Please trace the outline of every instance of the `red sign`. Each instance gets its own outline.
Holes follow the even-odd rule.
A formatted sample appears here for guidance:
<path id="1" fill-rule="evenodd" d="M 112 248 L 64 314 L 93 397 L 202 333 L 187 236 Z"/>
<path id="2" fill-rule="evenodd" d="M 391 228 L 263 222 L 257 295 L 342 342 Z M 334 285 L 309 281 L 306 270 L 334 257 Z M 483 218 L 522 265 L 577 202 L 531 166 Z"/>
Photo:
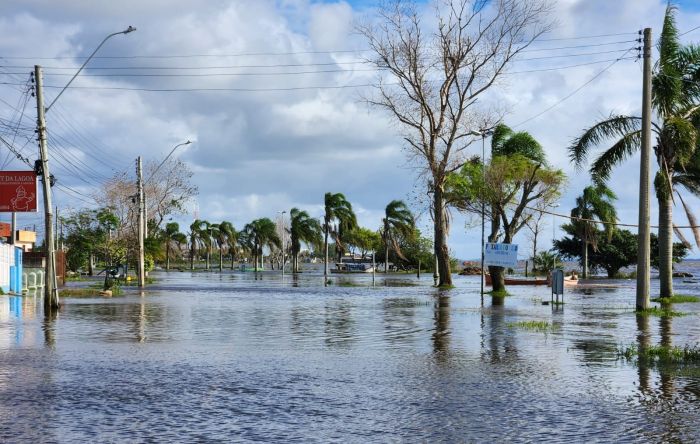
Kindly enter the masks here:
<path id="1" fill-rule="evenodd" d="M 33 171 L 0 171 L 0 212 L 25 212 L 36 211 L 37 207 L 37 188 L 36 173 Z"/>

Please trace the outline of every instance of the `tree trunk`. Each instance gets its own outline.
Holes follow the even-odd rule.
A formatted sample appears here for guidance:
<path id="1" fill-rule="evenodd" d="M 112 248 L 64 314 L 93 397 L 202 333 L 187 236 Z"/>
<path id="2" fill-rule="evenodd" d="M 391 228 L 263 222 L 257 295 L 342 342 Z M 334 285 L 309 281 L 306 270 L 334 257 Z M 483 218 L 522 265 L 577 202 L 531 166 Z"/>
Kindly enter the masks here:
<path id="1" fill-rule="evenodd" d="M 439 187 L 435 187 L 434 194 L 434 250 L 438 265 L 439 279 L 438 286 L 452 286 L 452 278 L 450 268 L 449 255 L 449 251 L 447 243 L 447 223 L 444 205 L 443 190 Z"/>
<path id="2" fill-rule="evenodd" d="M 235 269 L 234 262 L 234 253 L 232 249 L 230 249 L 229 252 L 231 256 L 231 270 L 233 270 Z"/>
<path id="3" fill-rule="evenodd" d="M 219 253 L 219 271 L 223 271 L 223 250 L 224 249 L 220 248 Z"/>
<path id="4" fill-rule="evenodd" d="M 194 241 L 192 241 L 190 259 L 190 267 L 193 272 L 194 269 L 194 263 L 195 249 L 195 245 Z"/>
<path id="5" fill-rule="evenodd" d="M 497 266 L 488 266 L 489 273 L 491 277 L 493 294 L 502 293 L 506 291 L 505 282 L 505 268 Z"/>
<path id="6" fill-rule="evenodd" d="M 89 276 L 93 276 L 94 274 L 94 256 L 91 252 L 89 255 L 88 272 Z"/>
<path id="7" fill-rule="evenodd" d="M 660 282 L 660 297 L 664 298 L 673 296 L 672 265 L 673 233 L 673 209 L 672 207 L 673 203 L 669 195 L 668 199 L 659 197 L 658 202 L 659 206 L 658 237 L 659 276 Z"/>
<path id="8" fill-rule="evenodd" d="M 170 241 L 166 241 L 166 271 L 169 271 L 170 269 Z"/>
<path id="9" fill-rule="evenodd" d="M 389 250 L 388 242 L 388 238 L 386 238 L 386 233 L 385 236 L 385 269 L 384 271 L 386 275 L 388 272 L 388 263 L 389 257 L 388 248 Z"/>
<path id="10" fill-rule="evenodd" d="M 588 278 L 588 243 L 584 239 L 583 243 L 582 254 L 582 278 Z"/>
<path id="11" fill-rule="evenodd" d="M 329 269 L 328 268 L 328 257 L 329 253 L 328 238 L 328 223 L 327 221 L 324 236 L 324 282 L 326 282 Z"/>

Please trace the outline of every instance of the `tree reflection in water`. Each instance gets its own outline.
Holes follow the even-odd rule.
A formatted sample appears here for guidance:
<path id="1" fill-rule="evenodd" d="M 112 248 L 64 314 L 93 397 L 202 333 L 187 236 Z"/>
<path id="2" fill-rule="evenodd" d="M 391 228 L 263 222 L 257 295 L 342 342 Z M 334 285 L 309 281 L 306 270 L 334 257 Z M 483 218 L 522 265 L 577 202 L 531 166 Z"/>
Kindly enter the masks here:
<path id="1" fill-rule="evenodd" d="M 450 300 L 449 293 L 439 289 L 434 296 L 434 322 L 435 328 L 432 336 L 434 352 L 439 361 L 445 359 L 448 355 L 450 343 Z"/>

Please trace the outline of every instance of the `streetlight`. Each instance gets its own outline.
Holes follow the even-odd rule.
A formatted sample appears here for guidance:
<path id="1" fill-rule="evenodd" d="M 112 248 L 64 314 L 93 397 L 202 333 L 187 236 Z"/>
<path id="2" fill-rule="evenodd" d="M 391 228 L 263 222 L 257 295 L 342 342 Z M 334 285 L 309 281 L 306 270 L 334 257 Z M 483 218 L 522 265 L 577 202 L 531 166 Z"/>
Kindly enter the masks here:
<path id="1" fill-rule="evenodd" d="M 164 159 L 149 176 L 144 183 L 144 188 L 155 176 L 158 171 L 170 157 L 178 147 L 191 144 L 193 142 L 187 139 L 187 141 L 177 144 L 172 149 Z M 147 238 L 148 229 L 147 225 L 148 221 L 147 213 L 146 194 L 144 189 L 144 195 L 142 204 L 143 208 L 144 219 L 142 228 L 144 233 L 144 239 Z"/>
<path id="2" fill-rule="evenodd" d="M 480 286 L 482 303 L 483 303 L 485 274 L 484 275 L 485 249 L 485 200 L 484 196 L 485 178 L 485 138 L 493 134 L 493 130 L 482 130 L 480 131 L 470 131 L 470 135 L 480 136 L 482 139 L 482 184 L 480 196 L 481 202 L 481 282 Z"/>
<path id="3" fill-rule="evenodd" d="M 137 30 L 134 26 L 129 26 L 126 30 L 110 34 L 103 39 L 103 40 L 90 55 L 81 66 L 78 70 L 49 105 L 45 108 L 44 112 L 48 112 L 49 110 L 58 99 L 74 80 L 80 73 L 97 52 L 104 44 L 107 40 L 114 36 L 122 34 L 126 35 L 127 34 Z"/>
<path id="4" fill-rule="evenodd" d="M 52 182 L 49 170 L 45 115 L 64 92 L 108 39 L 118 34 L 127 34 L 137 29 L 130 25 L 126 30 L 108 35 L 103 40 L 84 62 L 78 70 L 48 106 L 44 108 L 42 70 L 40 65 L 35 65 L 34 72 L 36 87 L 37 114 L 37 129 L 40 151 L 40 159 L 37 164 L 41 171 L 37 173 L 42 175 L 44 204 L 45 222 L 46 266 L 45 273 L 45 299 L 44 304 L 46 313 L 59 307 L 59 297 L 57 287 L 56 264 L 53 224 L 51 186 Z"/>

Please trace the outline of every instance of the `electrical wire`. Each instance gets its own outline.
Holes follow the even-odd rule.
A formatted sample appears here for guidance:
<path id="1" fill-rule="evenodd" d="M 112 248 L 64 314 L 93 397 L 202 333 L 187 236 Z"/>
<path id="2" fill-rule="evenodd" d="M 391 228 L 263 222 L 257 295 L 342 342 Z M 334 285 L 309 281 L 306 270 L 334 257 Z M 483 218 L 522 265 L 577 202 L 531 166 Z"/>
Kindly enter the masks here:
<path id="1" fill-rule="evenodd" d="M 533 120 L 553 109 L 571 97 L 591 83 L 599 77 L 614 65 L 623 59 L 626 54 L 634 48 L 629 48 L 622 57 L 616 59 L 604 68 L 591 77 L 590 79 L 574 90 L 550 106 L 546 108 L 542 111 L 524 120 L 513 126 L 513 128 L 520 126 Z"/>
<path id="2" fill-rule="evenodd" d="M 566 219 L 586 222 L 599 223 L 599 224 L 616 226 L 637 228 L 640 226 L 637 224 L 633 224 L 616 222 L 604 221 L 593 219 L 578 217 L 550 211 L 544 209 L 527 206 L 524 207 L 527 209 L 533 211 L 537 211 L 544 214 L 552 215 L 557 217 L 561 217 Z M 693 225 L 683 226 L 674 226 L 675 228 L 680 229 L 695 229 L 700 228 L 700 226 Z M 659 225 L 650 225 L 650 228 L 659 228 Z"/>

